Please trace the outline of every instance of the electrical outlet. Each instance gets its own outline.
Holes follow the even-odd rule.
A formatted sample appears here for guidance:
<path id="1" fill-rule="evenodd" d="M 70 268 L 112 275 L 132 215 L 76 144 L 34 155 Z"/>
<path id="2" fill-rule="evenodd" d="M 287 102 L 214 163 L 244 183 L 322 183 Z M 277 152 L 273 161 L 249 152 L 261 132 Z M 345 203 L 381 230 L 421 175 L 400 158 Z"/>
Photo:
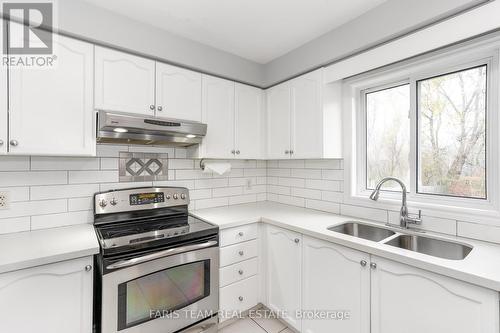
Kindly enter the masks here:
<path id="1" fill-rule="evenodd" d="M 7 192 L 0 192 L 0 210 L 10 209 L 9 208 L 9 204 L 10 202 L 9 197 L 9 193 Z"/>
<path id="2" fill-rule="evenodd" d="M 251 190 L 253 185 L 253 183 L 252 178 L 247 178 L 246 183 L 246 188 L 247 190 Z"/>

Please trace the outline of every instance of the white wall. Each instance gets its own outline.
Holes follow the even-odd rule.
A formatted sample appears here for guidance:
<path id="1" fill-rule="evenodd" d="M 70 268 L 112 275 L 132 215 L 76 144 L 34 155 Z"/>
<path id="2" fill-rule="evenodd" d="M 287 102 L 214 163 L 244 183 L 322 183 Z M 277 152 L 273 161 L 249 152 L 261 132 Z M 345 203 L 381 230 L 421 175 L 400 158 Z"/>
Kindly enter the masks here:
<path id="1" fill-rule="evenodd" d="M 278 58 L 265 65 L 264 72 L 264 85 L 268 86 L 284 80 L 290 77 L 310 70 L 321 65 L 325 65 L 348 56 L 375 45 L 402 35 L 420 27 L 425 26 L 442 18 L 450 16 L 465 9 L 489 1 L 485 0 L 390 0 L 338 28 L 333 30 Z"/>

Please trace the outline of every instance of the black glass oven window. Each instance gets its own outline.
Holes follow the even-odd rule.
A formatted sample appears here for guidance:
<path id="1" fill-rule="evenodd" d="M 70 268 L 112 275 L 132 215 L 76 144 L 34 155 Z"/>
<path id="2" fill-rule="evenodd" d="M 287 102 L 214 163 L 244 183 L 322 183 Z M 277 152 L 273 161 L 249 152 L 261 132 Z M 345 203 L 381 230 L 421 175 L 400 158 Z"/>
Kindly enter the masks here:
<path id="1" fill-rule="evenodd" d="M 118 329 L 120 330 L 134 326 L 154 319 L 159 311 L 163 314 L 181 309 L 210 295 L 210 260 L 205 260 L 181 265 L 173 267 L 157 272 L 123 283 L 118 286 Z"/>

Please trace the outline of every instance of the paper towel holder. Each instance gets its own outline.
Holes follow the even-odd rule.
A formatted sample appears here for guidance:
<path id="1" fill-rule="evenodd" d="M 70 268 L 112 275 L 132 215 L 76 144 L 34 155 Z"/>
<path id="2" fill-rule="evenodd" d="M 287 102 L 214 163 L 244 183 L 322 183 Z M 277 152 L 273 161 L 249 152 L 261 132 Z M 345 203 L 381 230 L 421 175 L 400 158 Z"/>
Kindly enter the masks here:
<path id="1" fill-rule="evenodd" d="M 201 170 L 205 170 L 205 160 L 207 160 L 206 158 L 202 158 L 200 161 L 200 168 Z"/>

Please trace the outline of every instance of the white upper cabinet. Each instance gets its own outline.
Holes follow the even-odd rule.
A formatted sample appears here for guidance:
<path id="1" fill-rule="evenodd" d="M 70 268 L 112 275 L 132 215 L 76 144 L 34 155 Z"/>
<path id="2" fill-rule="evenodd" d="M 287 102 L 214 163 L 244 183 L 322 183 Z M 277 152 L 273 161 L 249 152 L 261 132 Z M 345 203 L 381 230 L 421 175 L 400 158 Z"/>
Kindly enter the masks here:
<path id="1" fill-rule="evenodd" d="M 322 91 L 322 71 L 318 70 L 299 77 L 290 81 L 291 91 L 291 157 L 301 159 L 323 157 L 323 114 Z"/>
<path id="2" fill-rule="evenodd" d="M 92 306 L 93 290 L 92 257 L 84 257 L 82 258 L 0 274 L 0 309 L 3 332 L 17 332 L 21 333 L 34 332 L 67 333 L 92 333 Z"/>
<path id="3" fill-rule="evenodd" d="M 268 158 L 277 159 L 290 158 L 290 138 L 291 130 L 290 126 L 291 122 L 290 105 L 291 101 L 290 96 L 291 94 L 289 81 L 271 88 L 266 91 L 267 111 L 267 154 Z"/>
<path id="4" fill-rule="evenodd" d="M 332 313 L 339 311 L 349 311 L 344 320 L 331 319 L 303 318 L 302 323 L 302 333 L 342 332 L 347 333 L 370 333 L 370 278 L 369 255 L 365 253 L 354 250 L 328 242 L 304 236 L 302 249 L 303 253 L 302 274 L 302 310 L 319 310 Z"/>
<path id="5" fill-rule="evenodd" d="M 7 112 L 8 108 L 7 87 L 7 71 L 6 67 L 2 65 L 0 68 L 0 155 L 7 153 L 8 141 L 8 125 L 7 118 L 8 120 Z M 1 40 L 5 40 L 3 34 L 3 27 L 4 23 L 2 19 L 0 19 L 0 36 Z"/>
<path id="6" fill-rule="evenodd" d="M 301 320 L 296 315 L 297 311 L 301 310 L 301 251 L 301 241 L 302 235 L 285 229 L 267 225 L 266 240 L 266 273 L 267 305 L 270 310 L 285 314 L 283 319 L 295 329 L 301 332 Z"/>
<path id="7" fill-rule="evenodd" d="M 372 262 L 376 263 L 376 268 L 372 270 L 371 281 L 371 299 L 372 309 L 371 320 L 372 324 L 371 333 L 420 333 L 424 332 L 433 333 L 451 332 L 458 333 L 499 333 L 499 313 L 498 292 L 486 289 L 399 263 L 376 257 L 372 257 Z"/>
<path id="8" fill-rule="evenodd" d="M 263 154 L 265 141 L 265 126 L 263 114 L 263 92 L 261 89 L 242 84 L 236 83 L 235 88 L 235 109 L 234 113 L 235 121 L 235 136 L 234 143 L 235 153 L 237 158 L 249 159 L 264 158 Z"/>
<path id="9" fill-rule="evenodd" d="M 119 111 L 153 116 L 155 112 L 155 61 L 113 50 L 96 46 L 95 49 L 95 108 L 99 110 Z"/>
<path id="10" fill-rule="evenodd" d="M 207 133 L 200 148 L 202 157 L 213 158 L 234 158 L 234 90 L 235 86 L 234 82 L 206 75 L 203 75 L 202 94 L 203 98 L 202 107 L 202 122 L 207 124 Z"/>
<path id="11" fill-rule="evenodd" d="M 10 67 L 9 84 L 9 153 L 27 155 L 95 155 L 96 146 L 93 101 L 93 45 L 73 39 L 57 35 L 54 39 L 54 54 L 58 56 L 52 68 L 35 69 L 22 66 Z M 2 125 L 7 118 L 2 116 L 1 121 Z M 0 114 L 4 113 L 3 106 L 0 106 Z M 20 36 L 10 36 L 14 38 L 23 38 Z M 0 129 L 1 137 L 4 129 Z"/>
<path id="12" fill-rule="evenodd" d="M 190 120 L 201 122 L 202 81 L 201 73 L 191 71 L 162 63 L 156 63 L 156 116 L 161 117 Z"/>
<path id="13" fill-rule="evenodd" d="M 342 158 L 341 101 L 341 87 L 339 83 L 323 85 L 323 69 L 319 69 L 266 90 L 267 101 L 268 151 L 268 158 L 277 159 L 337 158 Z"/>

